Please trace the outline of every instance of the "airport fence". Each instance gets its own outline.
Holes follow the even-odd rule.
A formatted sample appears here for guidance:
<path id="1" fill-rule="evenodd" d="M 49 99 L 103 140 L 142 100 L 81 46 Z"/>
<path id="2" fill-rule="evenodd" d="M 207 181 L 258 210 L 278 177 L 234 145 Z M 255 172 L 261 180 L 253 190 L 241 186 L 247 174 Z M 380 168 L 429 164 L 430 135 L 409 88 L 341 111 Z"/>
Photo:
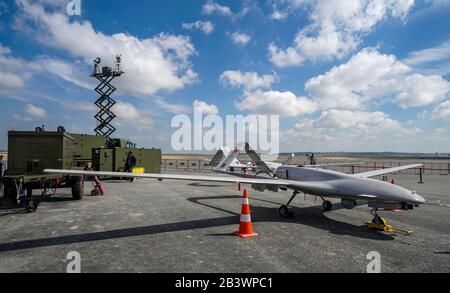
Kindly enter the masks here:
<path id="1" fill-rule="evenodd" d="M 346 173 L 358 173 L 395 167 L 412 164 L 424 164 L 424 166 L 420 168 L 415 168 L 399 171 L 398 174 L 415 174 L 419 175 L 421 171 L 422 174 L 435 175 L 450 175 L 450 163 L 446 162 L 409 162 L 387 161 L 381 161 L 377 162 L 368 162 L 363 164 L 359 164 L 340 166 L 330 166 L 325 168 L 328 169 Z M 209 171 L 213 169 L 208 160 L 162 160 L 162 170 L 188 170 Z M 321 164 L 326 163 L 336 163 L 334 162 L 320 162 Z"/>

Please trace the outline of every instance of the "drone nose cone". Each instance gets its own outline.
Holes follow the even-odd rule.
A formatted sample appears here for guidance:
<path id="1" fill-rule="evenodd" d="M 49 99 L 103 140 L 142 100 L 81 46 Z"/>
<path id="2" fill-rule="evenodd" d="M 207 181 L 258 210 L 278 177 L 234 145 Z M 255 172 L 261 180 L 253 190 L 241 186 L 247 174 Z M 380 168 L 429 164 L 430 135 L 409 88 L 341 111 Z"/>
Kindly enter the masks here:
<path id="1" fill-rule="evenodd" d="M 425 203 L 426 201 L 423 197 L 417 194 L 413 194 L 413 198 L 416 204 L 417 203 Z"/>

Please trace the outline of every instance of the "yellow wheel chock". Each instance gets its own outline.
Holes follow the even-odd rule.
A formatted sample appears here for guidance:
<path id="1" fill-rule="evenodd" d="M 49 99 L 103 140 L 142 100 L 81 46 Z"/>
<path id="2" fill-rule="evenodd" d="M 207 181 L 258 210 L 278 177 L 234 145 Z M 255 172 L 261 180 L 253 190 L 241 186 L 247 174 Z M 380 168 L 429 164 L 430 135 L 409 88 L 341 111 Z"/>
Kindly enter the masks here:
<path id="1" fill-rule="evenodd" d="M 409 230 L 406 230 L 395 228 L 387 223 L 386 219 L 385 219 L 381 217 L 377 217 L 372 220 L 373 221 L 367 222 L 367 227 L 370 229 L 382 231 L 390 233 L 399 232 L 403 233 L 404 235 L 408 235 L 412 234 L 413 231 Z"/>

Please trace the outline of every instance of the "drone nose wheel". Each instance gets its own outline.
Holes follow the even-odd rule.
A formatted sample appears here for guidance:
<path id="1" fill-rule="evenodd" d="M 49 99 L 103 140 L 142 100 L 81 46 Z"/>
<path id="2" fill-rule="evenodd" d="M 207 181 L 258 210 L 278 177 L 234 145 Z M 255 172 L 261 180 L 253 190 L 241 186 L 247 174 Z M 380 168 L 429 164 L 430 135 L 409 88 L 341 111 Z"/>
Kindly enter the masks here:
<path id="1" fill-rule="evenodd" d="M 291 218 L 295 217 L 295 215 L 291 208 L 285 205 L 283 205 L 279 208 L 279 212 L 280 216 L 284 217 L 285 218 Z"/>
<path id="2" fill-rule="evenodd" d="M 329 201 L 323 201 L 323 202 L 322 206 L 324 211 L 327 212 L 332 210 L 332 203 Z"/>

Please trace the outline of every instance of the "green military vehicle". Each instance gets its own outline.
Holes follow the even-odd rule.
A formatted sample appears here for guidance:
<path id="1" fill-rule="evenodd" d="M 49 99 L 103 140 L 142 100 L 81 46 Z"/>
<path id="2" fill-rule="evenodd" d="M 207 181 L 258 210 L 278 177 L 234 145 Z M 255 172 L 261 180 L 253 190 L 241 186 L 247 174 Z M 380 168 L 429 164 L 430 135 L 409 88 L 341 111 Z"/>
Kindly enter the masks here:
<path id="1" fill-rule="evenodd" d="M 73 153 L 74 165 L 78 167 L 89 168 L 102 171 L 123 171 L 126 159 L 129 151 L 133 152 L 136 159 L 136 167 L 152 173 L 160 173 L 161 161 L 161 150 L 157 149 L 150 149 L 136 148 L 136 144 L 127 139 L 117 138 L 108 140 L 101 136 L 84 134 L 79 134 L 69 133 L 73 140 L 74 149 Z"/>
<path id="2" fill-rule="evenodd" d="M 107 143 L 105 138 L 101 136 L 84 134 L 79 134 L 71 133 L 69 134 L 73 139 L 73 147 L 74 145 L 73 154 L 73 158 L 75 166 L 83 167 L 87 165 L 88 163 L 92 162 L 92 149 L 94 148 L 105 147 Z"/>
<path id="3" fill-rule="evenodd" d="M 71 188 L 73 199 L 82 199 L 84 190 L 84 178 L 80 176 L 63 176 L 59 174 L 49 174 L 43 173 L 43 169 L 60 169 L 89 168 L 89 163 L 93 163 L 93 169 L 103 171 L 123 171 L 127 155 L 131 150 L 136 159 L 136 168 L 152 173 L 160 173 L 161 163 L 161 149 L 136 149 L 134 143 L 125 139 L 115 139 L 108 141 L 100 136 L 81 134 L 68 134 L 61 125 L 56 131 L 46 131 L 38 126 L 35 131 L 9 131 L 8 136 L 8 167 L 1 178 L 0 183 L 4 185 L 4 197 L 16 205 L 21 196 L 32 202 L 32 189 L 40 189 L 44 195 L 49 189 L 54 190 L 58 188 Z"/>
<path id="4" fill-rule="evenodd" d="M 92 152 L 93 149 L 98 149 L 102 148 L 109 149 L 117 148 L 128 149 L 136 149 L 136 144 L 131 141 L 126 139 L 116 138 L 112 139 L 109 141 L 102 136 L 85 134 L 80 134 L 70 133 L 70 135 L 73 139 L 74 150 L 73 151 L 74 164 L 78 167 L 90 167 L 90 163 L 94 162 L 93 161 Z M 113 169 L 110 169 L 106 171 L 113 171 Z"/>
<path id="5" fill-rule="evenodd" d="M 161 149 L 116 148 L 98 148 L 92 150 L 93 167 L 97 171 L 108 171 L 123 172 L 128 153 L 131 151 L 136 160 L 136 169 L 141 169 L 148 173 L 161 173 Z"/>
<path id="6" fill-rule="evenodd" d="M 9 199 L 12 203 L 17 204 L 21 195 L 24 195 L 32 203 L 32 189 L 40 189 L 45 195 L 47 190 L 59 188 L 72 188 L 72 198 L 78 200 L 83 197 L 84 187 L 84 178 L 81 176 L 67 176 L 59 174 L 47 174 L 42 171 L 47 168 L 58 169 L 71 169 L 73 166 L 73 137 L 66 133 L 62 127 L 58 127 L 58 131 L 45 131 L 41 128 L 36 128 L 36 131 L 12 131 L 8 132 L 8 168 L 1 179 L 4 186 L 4 195 L 5 199 Z"/>

